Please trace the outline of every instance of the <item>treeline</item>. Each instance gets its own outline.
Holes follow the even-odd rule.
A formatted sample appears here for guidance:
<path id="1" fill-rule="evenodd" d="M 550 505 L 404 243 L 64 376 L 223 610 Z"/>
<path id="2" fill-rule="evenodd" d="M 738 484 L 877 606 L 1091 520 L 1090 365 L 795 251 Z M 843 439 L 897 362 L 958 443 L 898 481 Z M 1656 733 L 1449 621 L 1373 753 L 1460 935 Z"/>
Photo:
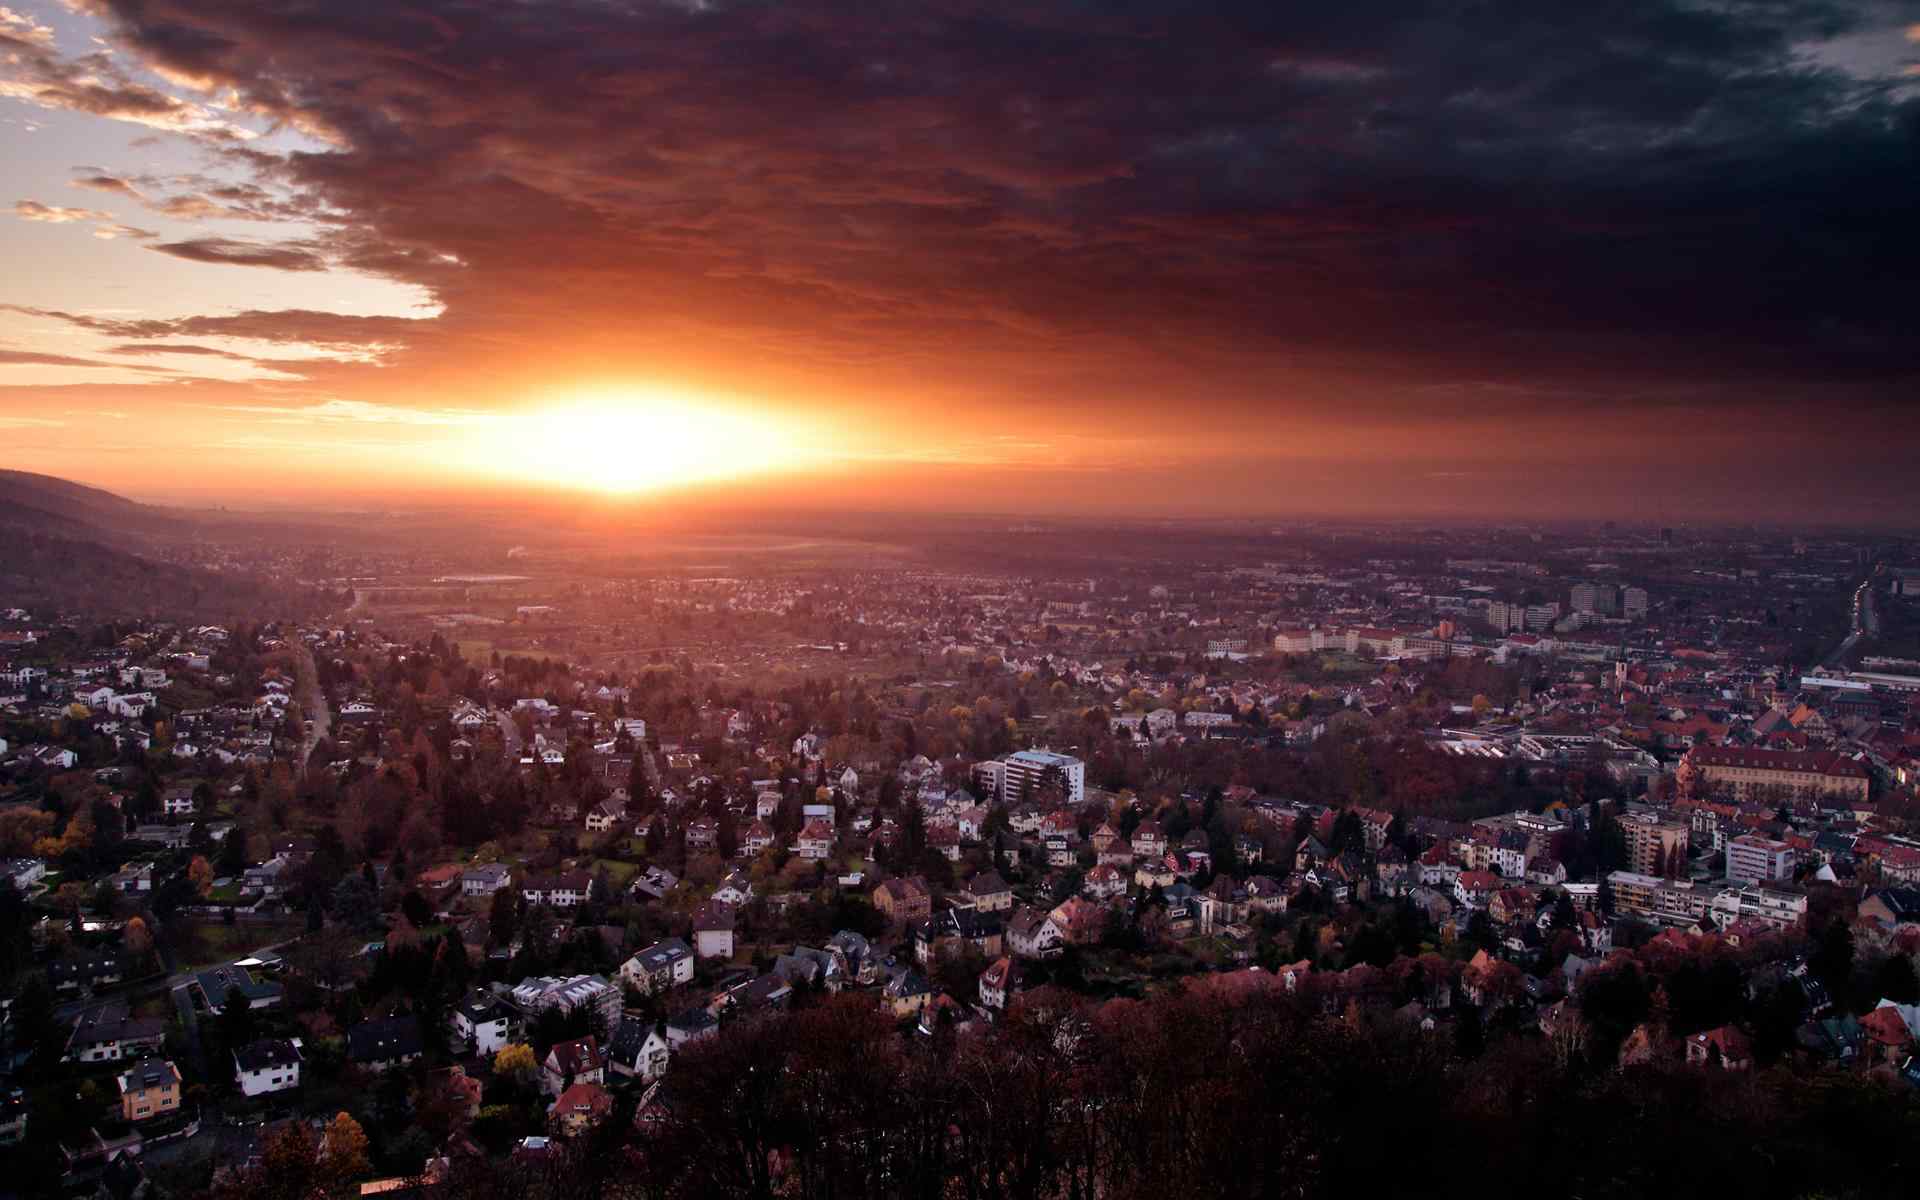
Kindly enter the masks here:
<path id="1" fill-rule="evenodd" d="M 1052 988 L 1031 991 L 1002 1024 L 987 1031 L 902 1037 L 891 1019 L 860 998 L 835 997 L 786 1016 L 743 1021 L 677 1055 L 667 1080 L 649 1100 L 551 1161 L 506 1169 L 460 1166 L 429 1192 L 441 1197 L 632 1195 L 638 1197 L 954 1197 L 969 1200 L 1296 1197 L 1517 1194 L 1603 1198 L 1700 1194 L 1777 1197 L 1909 1195 L 1920 1144 L 1920 1104 L 1909 1087 L 1854 1075 L 1735 1072 L 1670 1066 L 1617 1069 L 1557 1058 L 1540 1038 L 1508 1037 L 1479 1058 L 1459 1058 L 1446 1040 L 1397 1022 L 1331 1019 L 1304 998 L 1212 981 L 1143 1001 L 1113 1001 L 1094 1007 Z"/>

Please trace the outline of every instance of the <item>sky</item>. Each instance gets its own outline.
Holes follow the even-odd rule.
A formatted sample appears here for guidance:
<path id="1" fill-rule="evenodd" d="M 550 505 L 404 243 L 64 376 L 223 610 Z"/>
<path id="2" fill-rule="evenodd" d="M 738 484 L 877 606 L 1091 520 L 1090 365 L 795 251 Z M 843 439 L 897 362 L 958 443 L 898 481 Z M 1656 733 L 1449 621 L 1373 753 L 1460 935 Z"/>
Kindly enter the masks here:
<path id="1" fill-rule="evenodd" d="M 145 499 L 247 506 L 570 491 L 648 501 L 690 488 L 775 506 L 1037 513 L 1733 518 L 1915 523 L 1920 414 L 1920 0 L 1625 0 L 1612 4 L 1055 0 L 1003 4 L 698 0 L 0 0 L 0 329 L 0 464 L 75 478 Z"/>

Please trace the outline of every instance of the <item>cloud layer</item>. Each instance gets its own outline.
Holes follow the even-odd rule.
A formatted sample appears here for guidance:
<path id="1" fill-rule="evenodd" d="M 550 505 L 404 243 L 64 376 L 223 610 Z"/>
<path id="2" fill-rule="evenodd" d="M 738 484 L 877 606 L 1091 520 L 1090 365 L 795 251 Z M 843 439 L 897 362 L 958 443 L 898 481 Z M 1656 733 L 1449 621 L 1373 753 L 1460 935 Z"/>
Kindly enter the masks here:
<path id="1" fill-rule="evenodd" d="M 1649 435 L 1734 416 L 1778 423 L 1813 403 L 1872 424 L 1905 411 L 1919 368 L 1920 94 L 1910 77 L 1849 61 L 1846 45 L 1905 36 L 1898 5 L 1834 0 L 1436 5 L 1399 0 L 1301 6 L 1260 2 L 750 3 L 453 2 L 318 6 L 304 0 L 83 0 L 125 50 L 196 99 L 158 93 L 101 62 L 66 61 L 13 24 L 0 29 L 29 68 L 3 94 L 194 133 L 258 181 L 254 190 L 160 192 L 110 168 L 76 181 L 177 216 L 311 220 L 318 238 L 247 241 L 212 236 L 150 243 L 151 250 L 194 261 L 299 271 L 348 266 L 431 288 L 446 314 L 422 323 L 288 312 L 97 324 L 113 337 L 244 336 L 385 348 L 411 386 L 502 395 L 562 376 L 663 375 L 884 413 L 935 396 L 990 437 L 1029 426 L 1085 432 L 1107 422 L 1284 443 L 1297 430 L 1346 452 L 1385 440 L 1542 443 L 1598 423 Z M 238 138 L 225 110 L 307 132 L 325 149 L 274 155 Z"/>

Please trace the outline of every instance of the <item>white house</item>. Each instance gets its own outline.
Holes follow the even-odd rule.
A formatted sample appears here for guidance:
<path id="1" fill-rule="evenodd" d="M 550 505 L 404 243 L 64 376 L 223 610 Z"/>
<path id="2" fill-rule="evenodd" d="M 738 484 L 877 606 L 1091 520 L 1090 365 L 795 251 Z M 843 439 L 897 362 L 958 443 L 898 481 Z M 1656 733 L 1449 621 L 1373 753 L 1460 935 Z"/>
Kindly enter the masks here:
<path id="1" fill-rule="evenodd" d="M 695 955 L 683 940 L 670 938 L 642 949 L 625 962 L 619 970 L 622 980 L 641 992 L 650 994 L 667 990 L 692 981 Z"/>
<path id="2" fill-rule="evenodd" d="M 474 1053 L 489 1057 L 511 1041 L 512 1010 L 489 991 L 475 988 L 462 1002 L 453 1008 L 450 1020 L 454 1038 L 463 1049 L 470 1044 Z"/>
<path id="3" fill-rule="evenodd" d="M 299 1086 L 302 1061 L 299 1039 L 262 1039 L 233 1052 L 237 1080 L 244 1095 L 251 1097 L 293 1089 Z"/>
<path id="4" fill-rule="evenodd" d="M 666 1071 L 673 1048 L 664 1023 L 633 1017 L 624 1017 L 614 1035 L 608 1053 L 609 1066 L 616 1075 L 650 1081 L 660 1078 Z"/>
<path id="5" fill-rule="evenodd" d="M 1025 908 L 1015 914 L 1006 926 L 1007 945 L 1014 955 L 1024 958 L 1047 958 L 1059 954 L 1065 943 L 1064 934 L 1049 912 L 1032 908 Z"/>
<path id="6" fill-rule="evenodd" d="M 694 915 L 695 952 L 699 958 L 731 958 L 734 952 L 735 915 L 732 907 L 724 903 L 710 901 L 702 906 Z"/>
<path id="7" fill-rule="evenodd" d="M 511 882 L 511 870 L 503 864 L 489 863 L 464 871 L 461 876 L 462 895 L 473 897 L 489 897 L 509 886 Z"/>

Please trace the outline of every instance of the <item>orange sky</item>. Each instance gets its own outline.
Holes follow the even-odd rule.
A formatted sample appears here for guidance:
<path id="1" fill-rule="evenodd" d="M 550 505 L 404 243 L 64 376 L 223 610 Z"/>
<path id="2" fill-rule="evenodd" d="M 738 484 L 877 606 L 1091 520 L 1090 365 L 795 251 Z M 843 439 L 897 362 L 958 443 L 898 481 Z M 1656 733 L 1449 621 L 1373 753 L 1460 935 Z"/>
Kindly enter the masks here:
<path id="1" fill-rule="evenodd" d="M 757 503 L 1015 511 L 1720 516 L 1909 520 L 1919 329 L 1903 284 L 1920 264 L 1916 182 L 1898 129 L 1919 119 L 1913 31 L 1873 2 L 1816 23 L 1762 4 L 1702 12 L 1655 0 L 1612 16 L 1563 11 L 1450 29 L 1397 2 L 1276 19 L 1260 4 L 883 8 L 857 16 L 829 3 L 514 7 L 449 1 L 338 13 L 284 0 L 10 0 L 0 11 L 0 162 L 15 190 L 0 238 L 0 461 L 152 498 L 250 504 L 428 497 L 537 486 L 644 495 L 693 483 Z"/>

